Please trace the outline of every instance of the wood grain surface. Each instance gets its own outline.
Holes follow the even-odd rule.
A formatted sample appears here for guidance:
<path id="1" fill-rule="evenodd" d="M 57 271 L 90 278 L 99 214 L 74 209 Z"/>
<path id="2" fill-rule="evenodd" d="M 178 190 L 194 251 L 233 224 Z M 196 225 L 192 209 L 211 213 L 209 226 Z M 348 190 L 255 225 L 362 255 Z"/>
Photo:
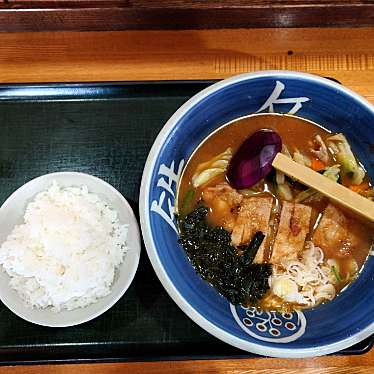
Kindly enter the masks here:
<path id="1" fill-rule="evenodd" d="M 0 0 L 0 31 L 40 31 L 65 30 L 76 31 L 144 29 L 198 29 L 256 27 L 329 27 L 339 26 L 343 27 L 374 26 L 374 3 L 370 0 L 219 0 L 210 1 L 204 0 L 160 0 L 156 1 L 140 0 Z"/>
<path id="2" fill-rule="evenodd" d="M 144 363 L 110 363 L 88 364 L 60 365 L 42 365 L 7 367 L 0 368 L 1 374 L 46 374 L 55 373 L 84 374 L 111 374 L 124 373 L 141 374 L 145 373 L 182 374 L 194 374 L 198 373 L 211 374 L 329 374 L 372 374 L 374 371 L 374 350 L 364 355 L 358 356 L 332 356 L 297 360 L 268 358 L 225 360 L 181 361 L 148 362 Z"/>
<path id="3" fill-rule="evenodd" d="M 117 81 L 130 80 L 217 79 L 240 73 L 262 69 L 291 69 L 309 72 L 334 78 L 364 96 L 374 104 L 374 28 L 336 29 L 290 29 L 229 30 L 149 31 L 62 33 L 0 33 L 0 83 L 29 82 Z M 367 354 L 359 356 L 330 356 L 317 358 L 293 360 L 265 358 L 230 360 L 184 361 L 166 362 L 90 364 L 1 367 L 0 373 L 80 373 L 177 373 L 316 374 L 374 374 L 374 349 Z"/>
<path id="4" fill-rule="evenodd" d="M 365 96 L 374 104 L 374 28 L 314 29 L 289 29 L 263 29 L 166 31 L 81 32 L 21 33 L 0 33 L 0 82 L 45 82 L 149 80 L 198 79 L 218 79 L 250 71 L 269 69 L 285 69 L 309 72 L 337 79 L 348 87 Z"/>

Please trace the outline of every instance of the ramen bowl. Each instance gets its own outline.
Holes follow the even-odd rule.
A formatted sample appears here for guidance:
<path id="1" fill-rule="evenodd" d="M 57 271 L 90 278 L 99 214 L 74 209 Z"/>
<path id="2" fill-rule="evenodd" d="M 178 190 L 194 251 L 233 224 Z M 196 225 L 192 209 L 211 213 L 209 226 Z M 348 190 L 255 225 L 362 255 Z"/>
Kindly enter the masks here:
<path id="1" fill-rule="evenodd" d="M 374 334 L 374 259 L 370 254 L 359 276 L 351 285 L 332 301 L 314 308 L 290 313 L 264 312 L 231 304 L 195 272 L 183 249 L 178 243 L 178 230 L 174 214 L 174 208 L 178 182 L 185 166 L 194 150 L 207 136 L 226 123 L 251 114 L 268 112 L 293 114 L 314 122 L 333 132 L 344 132 L 356 156 L 362 161 L 372 180 L 373 172 L 371 166 L 374 161 L 372 146 L 374 142 L 374 107 L 360 96 L 339 84 L 327 79 L 312 75 L 286 71 L 265 71 L 236 76 L 217 83 L 200 92 L 184 104 L 168 121 L 158 136 L 150 152 L 145 167 L 141 186 L 140 203 L 141 225 L 148 255 L 161 282 L 171 297 L 186 314 L 201 327 L 219 339 L 240 349 L 260 355 L 291 358 L 324 355 L 344 349 Z"/>

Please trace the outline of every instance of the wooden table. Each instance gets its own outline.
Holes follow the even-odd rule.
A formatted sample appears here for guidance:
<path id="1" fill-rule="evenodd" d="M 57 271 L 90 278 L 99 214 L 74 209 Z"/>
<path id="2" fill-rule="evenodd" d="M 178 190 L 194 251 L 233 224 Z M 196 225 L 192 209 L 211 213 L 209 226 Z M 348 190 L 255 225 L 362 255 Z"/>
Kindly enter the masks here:
<path id="1" fill-rule="evenodd" d="M 92 32 L 80 33 L 71 32 L 51 33 L 0 33 L 0 83 L 29 82 L 115 81 L 132 80 L 217 79 L 244 72 L 265 69 L 286 69 L 304 71 L 334 78 L 362 95 L 374 104 L 374 28 L 338 29 L 285 29 L 157 31 Z M 237 360 L 99 364 L 4 367 L 0 369 L 3 373 L 48 373 L 52 372 L 93 373 L 115 373 L 127 371 L 133 373 L 149 372 L 154 373 L 238 373 L 289 374 L 374 373 L 374 350 L 362 356 L 333 356 L 300 360 L 272 359 L 264 358 Z"/>

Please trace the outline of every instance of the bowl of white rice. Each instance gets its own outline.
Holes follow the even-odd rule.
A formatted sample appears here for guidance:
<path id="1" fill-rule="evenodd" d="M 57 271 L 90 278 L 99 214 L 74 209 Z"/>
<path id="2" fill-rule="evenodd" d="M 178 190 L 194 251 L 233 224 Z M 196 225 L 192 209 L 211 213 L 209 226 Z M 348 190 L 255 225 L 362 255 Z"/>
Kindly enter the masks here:
<path id="1" fill-rule="evenodd" d="M 25 320 L 41 325 L 53 327 L 65 327 L 79 324 L 97 317 L 114 305 L 124 294 L 134 278 L 139 262 L 141 243 L 137 221 L 130 206 L 124 197 L 111 185 L 96 177 L 86 174 L 74 172 L 60 172 L 44 175 L 34 179 L 22 186 L 9 197 L 0 208 L 0 300 L 14 313 Z"/>

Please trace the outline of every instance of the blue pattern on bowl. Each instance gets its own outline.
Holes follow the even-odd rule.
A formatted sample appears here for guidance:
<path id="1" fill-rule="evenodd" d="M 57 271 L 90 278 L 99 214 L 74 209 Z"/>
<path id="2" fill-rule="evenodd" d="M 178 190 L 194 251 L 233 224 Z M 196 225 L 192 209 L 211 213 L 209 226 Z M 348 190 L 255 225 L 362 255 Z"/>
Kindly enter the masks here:
<path id="1" fill-rule="evenodd" d="M 329 353 L 345 348 L 374 333 L 374 258 L 369 258 L 360 277 L 346 290 L 333 301 L 303 313 L 294 312 L 287 327 L 283 315 L 269 317 L 282 322 L 280 328 L 270 324 L 265 331 L 260 331 L 257 324 L 269 316 L 252 315 L 250 310 L 232 306 L 196 273 L 179 245 L 173 212 L 177 183 L 184 166 L 195 148 L 214 130 L 226 123 L 239 117 L 259 112 L 295 113 L 299 116 L 316 122 L 333 132 L 343 132 L 347 137 L 355 153 L 363 163 L 372 179 L 374 156 L 371 146 L 374 142 L 374 108 L 362 98 L 341 86 L 325 79 L 305 74 L 288 72 L 262 72 L 235 77 L 212 86 L 188 101 L 169 121 L 158 137 L 147 161 L 143 177 L 141 193 L 141 223 L 148 253 L 156 272 L 168 292 L 182 309 L 203 328 L 228 343 L 255 353 L 286 357 L 303 357 Z"/>

